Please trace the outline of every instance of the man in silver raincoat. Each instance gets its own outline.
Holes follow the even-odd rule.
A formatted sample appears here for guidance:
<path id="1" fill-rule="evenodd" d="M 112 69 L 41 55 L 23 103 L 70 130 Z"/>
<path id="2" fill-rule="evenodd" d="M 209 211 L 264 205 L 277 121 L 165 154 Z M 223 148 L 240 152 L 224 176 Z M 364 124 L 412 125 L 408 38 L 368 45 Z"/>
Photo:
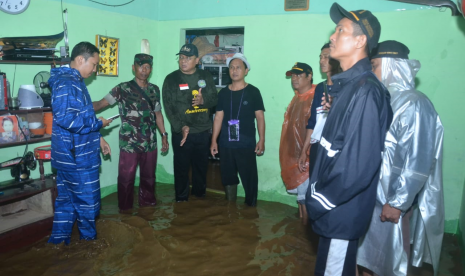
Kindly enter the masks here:
<path id="1" fill-rule="evenodd" d="M 394 117 L 386 138 L 376 204 L 368 231 L 360 240 L 357 260 L 357 264 L 364 268 L 363 275 L 406 275 L 409 259 L 413 266 L 420 267 L 424 261 L 433 265 L 435 275 L 437 275 L 444 228 L 444 206 L 442 176 L 442 159 L 443 127 L 436 111 L 427 96 L 415 89 L 414 79 L 421 66 L 419 61 L 408 59 L 409 48 L 396 41 L 386 41 L 379 44 L 372 54 L 373 70 L 380 80 L 388 89 L 391 95 L 391 103 Z M 412 251 L 410 255 L 410 244 L 413 244 Z"/>

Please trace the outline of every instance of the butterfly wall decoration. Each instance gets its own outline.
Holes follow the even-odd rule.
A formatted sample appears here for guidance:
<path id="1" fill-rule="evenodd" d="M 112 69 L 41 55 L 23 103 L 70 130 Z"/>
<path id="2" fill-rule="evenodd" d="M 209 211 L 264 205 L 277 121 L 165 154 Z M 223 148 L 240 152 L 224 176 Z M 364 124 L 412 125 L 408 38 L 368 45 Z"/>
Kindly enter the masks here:
<path id="1" fill-rule="evenodd" d="M 97 71 L 97 75 L 106 76 L 118 76 L 119 71 L 118 67 L 119 59 L 119 53 L 120 39 L 101 35 L 96 35 L 96 45 L 99 49 L 99 66 Z"/>

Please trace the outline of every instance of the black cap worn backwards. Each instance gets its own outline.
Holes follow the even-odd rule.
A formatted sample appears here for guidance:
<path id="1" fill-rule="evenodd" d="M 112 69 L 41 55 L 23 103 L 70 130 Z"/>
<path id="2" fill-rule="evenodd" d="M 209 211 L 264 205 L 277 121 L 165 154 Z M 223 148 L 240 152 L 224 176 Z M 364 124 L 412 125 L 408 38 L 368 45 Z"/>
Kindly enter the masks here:
<path id="1" fill-rule="evenodd" d="M 409 59 L 408 55 L 410 52 L 407 46 L 397 41 L 392 40 L 388 40 L 380 43 L 378 45 L 372 52 L 371 55 L 371 59 L 376 58 L 380 58 L 385 57 L 394 58 Z"/>
<path id="2" fill-rule="evenodd" d="M 197 56 L 198 58 L 198 51 L 197 47 L 193 44 L 186 44 L 182 46 L 178 54 L 175 55 L 182 55 L 180 54 L 187 56 Z"/>
<path id="3" fill-rule="evenodd" d="M 381 30 L 381 26 L 378 20 L 370 11 L 366 10 L 347 11 L 338 4 L 334 2 L 330 10 L 330 17 L 334 23 L 338 24 L 341 19 L 347 18 L 355 23 L 359 25 L 364 34 L 367 36 L 367 40 L 369 51 L 370 52 L 377 46 L 380 36 Z"/>
<path id="4" fill-rule="evenodd" d="M 313 72 L 311 66 L 305 63 L 296 62 L 292 69 L 286 72 L 286 76 L 291 76 L 292 74 L 296 74 L 298 75 L 303 73 L 312 74 Z"/>
<path id="5" fill-rule="evenodd" d="M 141 54 L 136 54 L 134 58 L 134 63 L 136 63 L 140 66 L 141 66 L 146 63 L 150 64 L 151 67 L 153 64 L 153 57 L 151 55 L 140 53 Z"/>

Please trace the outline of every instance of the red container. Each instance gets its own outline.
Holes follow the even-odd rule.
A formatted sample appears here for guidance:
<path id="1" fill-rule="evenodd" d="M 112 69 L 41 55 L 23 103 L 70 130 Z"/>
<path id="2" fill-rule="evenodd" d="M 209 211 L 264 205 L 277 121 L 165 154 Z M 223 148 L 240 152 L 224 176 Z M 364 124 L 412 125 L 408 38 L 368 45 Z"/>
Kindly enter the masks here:
<path id="1" fill-rule="evenodd" d="M 34 155 L 36 159 L 41 160 L 50 160 L 51 158 L 51 145 L 48 145 L 44 146 L 38 147 L 34 149 Z"/>

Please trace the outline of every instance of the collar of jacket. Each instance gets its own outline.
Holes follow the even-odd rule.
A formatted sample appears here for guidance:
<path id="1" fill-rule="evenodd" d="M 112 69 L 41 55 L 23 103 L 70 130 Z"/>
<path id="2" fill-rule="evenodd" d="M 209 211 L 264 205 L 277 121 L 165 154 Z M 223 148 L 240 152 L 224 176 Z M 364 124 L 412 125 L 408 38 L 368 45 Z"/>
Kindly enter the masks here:
<path id="1" fill-rule="evenodd" d="M 67 74 L 75 76 L 79 81 L 83 80 L 83 78 L 78 70 L 74 68 L 68 67 L 63 67 L 65 66 L 59 68 L 62 74 Z"/>
<path id="2" fill-rule="evenodd" d="M 351 81 L 362 74 L 367 71 L 371 71 L 372 67 L 369 59 L 367 57 L 360 60 L 349 69 L 332 77 L 333 85 L 332 92 L 338 91 L 341 89 L 338 87 L 342 86 Z"/>

